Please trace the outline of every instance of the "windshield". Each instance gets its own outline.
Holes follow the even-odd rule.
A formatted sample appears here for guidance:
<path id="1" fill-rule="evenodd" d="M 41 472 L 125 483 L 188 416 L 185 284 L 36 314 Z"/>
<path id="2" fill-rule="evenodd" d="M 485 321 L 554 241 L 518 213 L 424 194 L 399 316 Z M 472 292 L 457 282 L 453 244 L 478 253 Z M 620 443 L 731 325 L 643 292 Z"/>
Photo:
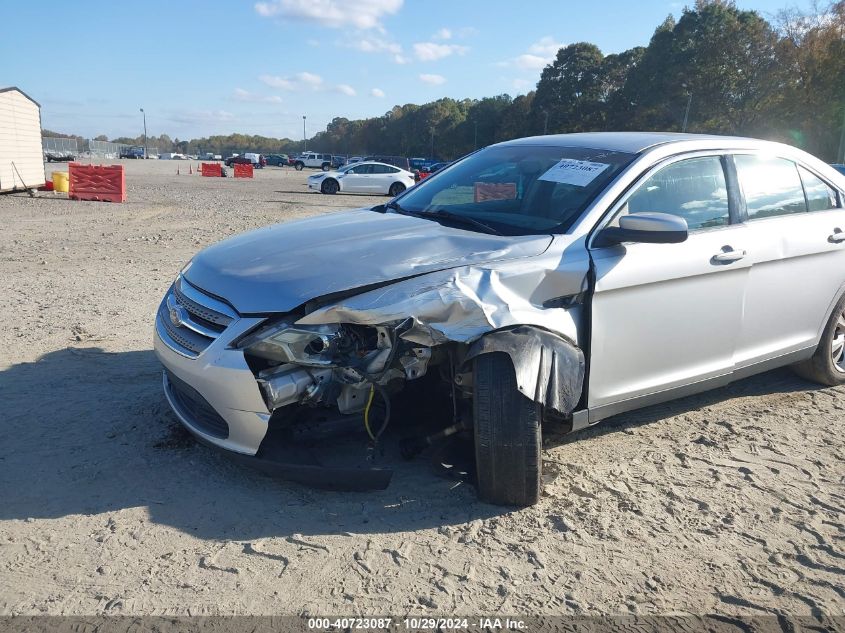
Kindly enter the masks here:
<path id="1" fill-rule="evenodd" d="M 418 185 L 398 201 L 402 210 L 412 213 L 458 215 L 481 221 L 506 233 L 566 232 L 595 197 L 635 158 L 634 154 L 595 149 L 528 145 L 493 146 L 470 156 Z"/>

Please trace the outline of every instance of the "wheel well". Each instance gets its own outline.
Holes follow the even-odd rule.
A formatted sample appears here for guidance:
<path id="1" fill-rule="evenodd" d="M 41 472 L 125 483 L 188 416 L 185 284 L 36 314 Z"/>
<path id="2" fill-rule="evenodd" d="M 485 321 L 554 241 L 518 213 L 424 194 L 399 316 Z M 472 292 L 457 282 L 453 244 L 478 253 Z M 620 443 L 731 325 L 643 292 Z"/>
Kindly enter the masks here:
<path id="1" fill-rule="evenodd" d="M 500 351 L 509 357 L 513 365 L 518 389 L 522 394 L 558 414 L 568 416 L 575 410 L 581 398 L 585 374 L 585 357 L 583 351 L 571 341 L 550 331 L 532 325 L 519 325 L 487 333 L 471 345 L 464 359 L 464 364 L 481 355 Z"/>

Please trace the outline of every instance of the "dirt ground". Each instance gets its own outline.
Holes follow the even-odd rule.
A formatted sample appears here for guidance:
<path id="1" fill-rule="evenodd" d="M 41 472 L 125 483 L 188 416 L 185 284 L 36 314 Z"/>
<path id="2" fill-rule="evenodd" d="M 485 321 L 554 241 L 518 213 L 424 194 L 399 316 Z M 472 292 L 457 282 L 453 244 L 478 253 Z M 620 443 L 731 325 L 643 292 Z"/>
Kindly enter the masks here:
<path id="1" fill-rule="evenodd" d="M 249 182 L 184 175 L 189 162 L 126 161 L 129 202 L 122 204 L 71 202 L 53 194 L 0 196 L 0 578 L 0 614 L 484 614 L 845 614 L 845 390 L 815 387 L 781 369 L 714 392 L 618 417 L 572 439 L 550 438 L 544 456 L 548 482 L 540 505 L 515 512 L 477 502 L 472 486 L 446 477 L 424 456 L 408 463 L 394 458 L 397 473 L 387 491 L 371 493 L 324 492 L 267 478 L 189 440 L 176 424 L 161 394 L 160 370 L 151 348 L 154 309 L 181 266 L 200 248 L 246 229 L 386 199 L 308 194 L 303 173 L 268 167 Z"/>

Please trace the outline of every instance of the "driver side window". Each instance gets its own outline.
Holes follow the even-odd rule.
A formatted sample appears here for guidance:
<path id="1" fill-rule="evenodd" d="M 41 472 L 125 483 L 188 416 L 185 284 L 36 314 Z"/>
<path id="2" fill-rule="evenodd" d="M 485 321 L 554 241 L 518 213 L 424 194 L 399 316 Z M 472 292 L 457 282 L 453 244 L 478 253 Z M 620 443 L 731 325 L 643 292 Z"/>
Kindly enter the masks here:
<path id="1" fill-rule="evenodd" d="M 729 225 L 730 221 L 729 205 L 725 175 L 721 160 L 718 156 L 686 159 L 676 162 L 658 171 L 641 184 L 629 198 L 612 224 L 618 226 L 618 217 L 622 215 L 643 212 L 659 212 L 678 216 L 686 219 L 690 231 Z"/>

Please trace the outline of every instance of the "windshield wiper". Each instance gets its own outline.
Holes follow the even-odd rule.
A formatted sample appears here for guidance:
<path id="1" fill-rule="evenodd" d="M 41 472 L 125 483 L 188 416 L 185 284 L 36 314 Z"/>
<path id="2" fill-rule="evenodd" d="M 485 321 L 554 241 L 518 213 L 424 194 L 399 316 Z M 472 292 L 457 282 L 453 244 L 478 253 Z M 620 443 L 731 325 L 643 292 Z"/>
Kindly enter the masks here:
<path id="1" fill-rule="evenodd" d="M 431 212 L 419 211 L 411 211 L 403 208 L 397 203 L 392 201 L 387 203 L 386 207 L 394 210 L 400 214 L 423 218 L 442 219 L 465 225 L 474 227 L 482 232 L 501 236 L 503 234 L 494 227 L 474 218 L 457 214 L 443 210 L 439 210 Z"/>

